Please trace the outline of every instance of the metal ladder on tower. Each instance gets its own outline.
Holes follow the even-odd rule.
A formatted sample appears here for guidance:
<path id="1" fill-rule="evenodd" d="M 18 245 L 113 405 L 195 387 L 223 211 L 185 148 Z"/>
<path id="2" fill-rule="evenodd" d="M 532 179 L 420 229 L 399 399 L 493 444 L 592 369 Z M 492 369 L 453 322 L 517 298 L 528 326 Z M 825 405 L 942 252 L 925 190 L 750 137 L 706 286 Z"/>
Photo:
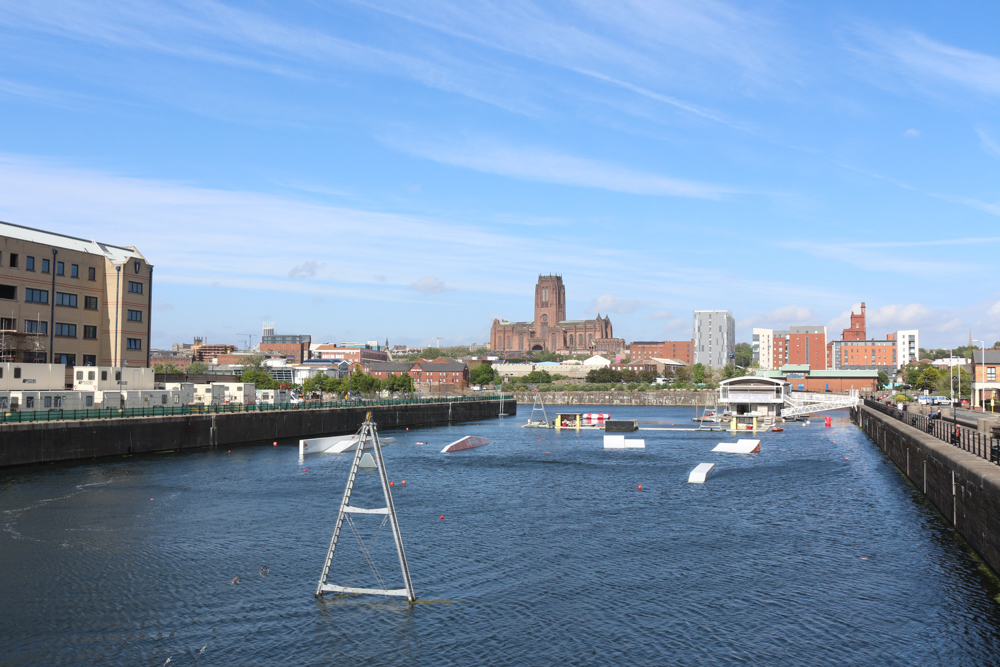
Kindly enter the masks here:
<path id="1" fill-rule="evenodd" d="M 406 597 L 410 602 L 415 602 L 415 597 L 391 493 L 375 423 L 371 421 L 371 413 L 369 412 L 356 437 L 358 445 L 352 462 L 333 533 L 315 595 L 320 598 L 324 593 L 363 594 Z M 386 515 L 391 527 L 403 580 L 404 587 L 400 589 L 350 587 L 327 583 L 330 570 L 344 521 L 350 520 L 348 514 L 365 514 Z M 370 442 L 376 467 L 386 503 L 385 507 L 375 508 L 358 508 L 350 505 L 351 496 L 365 449 Z M 377 579 L 381 582 L 381 578 L 375 570 L 373 563 L 369 560 Z M 361 550 L 365 550 L 363 542 Z"/>

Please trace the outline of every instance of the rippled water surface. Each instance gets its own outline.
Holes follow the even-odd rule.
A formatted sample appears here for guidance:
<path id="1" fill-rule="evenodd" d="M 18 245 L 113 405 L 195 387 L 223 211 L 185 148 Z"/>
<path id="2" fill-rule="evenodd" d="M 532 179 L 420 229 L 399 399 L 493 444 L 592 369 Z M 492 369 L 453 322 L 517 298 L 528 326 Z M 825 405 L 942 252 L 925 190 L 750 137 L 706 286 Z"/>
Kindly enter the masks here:
<path id="1" fill-rule="evenodd" d="M 645 430 L 646 450 L 604 451 L 600 432 L 553 432 L 518 428 L 531 410 L 522 405 L 520 418 L 398 432 L 385 454 L 418 604 L 364 597 L 313 599 L 343 488 L 350 455 L 318 455 L 298 464 L 296 442 L 259 445 L 0 471 L 0 639 L 2 664 L 124 664 L 338 665 L 869 664 L 999 664 L 1000 617 L 995 584 L 872 444 L 838 412 L 829 430 L 820 420 L 763 435 L 760 455 L 715 455 L 710 449 L 729 435 Z M 401 585 L 388 527 L 379 532 L 379 517 L 361 516 L 355 522 L 386 585 Z M 369 586 L 377 581 L 346 526 L 330 582 Z M 654 427 L 690 426 L 691 408 L 600 408 Z M 486 436 L 491 445 L 446 456 L 439 449 L 462 435 Z M 374 506 L 373 473 L 360 473 L 354 505 Z M 687 485 L 687 474 L 700 461 L 719 466 L 706 485 Z"/>

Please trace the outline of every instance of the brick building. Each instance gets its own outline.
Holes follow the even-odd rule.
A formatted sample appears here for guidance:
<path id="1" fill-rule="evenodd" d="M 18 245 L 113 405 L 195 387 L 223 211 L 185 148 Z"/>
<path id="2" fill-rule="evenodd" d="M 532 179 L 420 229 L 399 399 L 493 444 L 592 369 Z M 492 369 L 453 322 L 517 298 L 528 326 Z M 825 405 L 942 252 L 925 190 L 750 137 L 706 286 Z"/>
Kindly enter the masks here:
<path id="1" fill-rule="evenodd" d="M 852 309 L 850 327 L 842 331 L 842 341 L 863 341 L 867 339 L 866 332 L 866 307 L 863 301 L 860 307 L 861 313 L 855 314 Z"/>
<path id="2" fill-rule="evenodd" d="M 278 354 L 293 363 L 299 364 L 310 359 L 311 335 L 278 335 L 270 334 L 262 336 L 259 350 L 266 354 Z"/>
<path id="3" fill-rule="evenodd" d="M 625 348 L 625 340 L 614 337 L 610 318 L 598 315 L 594 320 L 567 320 L 565 287 L 560 275 L 540 275 L 535 290 L 534 322 L 512 322 L 495 318 L 491 328 L 490 349 L 494 352 L 516 352 L 545 351 L 563 354 L 574 354 L 617 353 Z"/>
<path id="4" fill-rule="evenodd" d="M 655 358 L 680 360 L 689 365 L 693 365 L 694 361 L 693 341 L 635 341 L 630 344 L 629 355 L 631 361 L 641 361 Z"/>
<path id="5" fill-rule="evenodd" d="M 469 369 L 466 363 L 443 357 L 439 357 L 433 360 L 419 359 L 413 362 L 371 362 L 360 365 L 363 372 L 384 381 L 391 375 L 401 375 L 406 372 L 413 378 L 415 388 L 423 393 L 441 393 L 462 392 L 468 387 Z"/>
<path id="6" fill-rule="evenodd" d="M 374 362 L 388 362 L 389 358 L 388 351 L 377 346 L 368 344 L 342 347 L 332 344 L 319 344 L 311 346 L 312 358 L 325 360 L 340 359 L 347 361 L 352 364 L 366 364 Z"/>
<path id="7" fill-rule="evenodd" d="M 148 366 L 151 322 L 152 276 L 153 268 L 136 248 L 118 246 L 0 222 L 0 359 L 22 363 L 55 363 L 67 366 Z"/>
<path id="8" fill-rule="evenodd" d="M 215 363 L 215 359 L 222 355 L 227 355 L 236 350 L 236 346 L 231 344 L 196 344 L 191 347 L 193 361 L 199 361 L 209 363 Z"/>

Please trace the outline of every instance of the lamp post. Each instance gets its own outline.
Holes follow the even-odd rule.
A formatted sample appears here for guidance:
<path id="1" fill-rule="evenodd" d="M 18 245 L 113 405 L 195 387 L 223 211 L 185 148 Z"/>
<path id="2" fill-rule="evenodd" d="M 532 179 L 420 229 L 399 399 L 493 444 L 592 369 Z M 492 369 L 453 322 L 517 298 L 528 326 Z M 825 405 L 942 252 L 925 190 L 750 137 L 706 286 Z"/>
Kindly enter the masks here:
<path id="1" fill-rule="evenodd" d="M 985 383 L 985 346 L 985 342 L 974 338 L 973 343 L 977 342 L 981 343 L 982 348 L 982 359 L 981 363 L 983 374 L 983 383 Z M 985 404 L 984 400 L 981 406 L 985 413 Z M 980 387 L 979 391 L 983 391 Z M 978 401 L 978 395 L 977 397 L 977 403 Z"/>

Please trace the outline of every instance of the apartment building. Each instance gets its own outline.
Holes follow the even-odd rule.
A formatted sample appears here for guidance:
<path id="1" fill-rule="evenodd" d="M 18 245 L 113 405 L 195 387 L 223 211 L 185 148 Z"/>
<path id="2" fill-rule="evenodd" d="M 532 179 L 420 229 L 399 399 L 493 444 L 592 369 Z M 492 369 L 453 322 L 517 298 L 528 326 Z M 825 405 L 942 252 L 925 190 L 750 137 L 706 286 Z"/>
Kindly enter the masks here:
<path id="1" fill-rule="evenodd" d="M 153 268 L 135 247 L 117 246 L 8 223 L 0 221 L 0 360 L 24 363 L 55 363 L 67 366 L 145 366 L 149 365 Z"/>
<path id="2" fill-rule="evenodd" d="M 720 368 L 733 363 L 735 352 L 735 321 L 731 312 L 723 310 L 699 310 L 694 312 L 693 334 L 694 348 L 694 363 L 702 363 L 705 367 Z"/>
<path id="3" fill-rule="evenodd" d="M 693 365 L 693 341 L 633 341 L 629 347 L 629 356 L 632 361 L 647 361 L 653 359 L 673 359 L 682 361 L 689 365 Z"/>

